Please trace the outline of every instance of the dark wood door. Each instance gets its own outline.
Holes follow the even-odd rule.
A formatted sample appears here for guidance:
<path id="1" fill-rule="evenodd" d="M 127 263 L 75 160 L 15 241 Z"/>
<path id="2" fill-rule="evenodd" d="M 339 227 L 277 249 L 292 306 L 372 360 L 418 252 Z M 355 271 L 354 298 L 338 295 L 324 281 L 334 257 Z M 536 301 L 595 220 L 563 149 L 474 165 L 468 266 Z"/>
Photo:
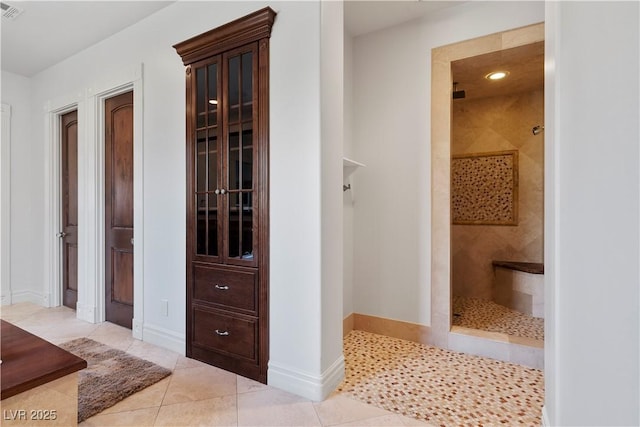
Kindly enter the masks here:
<path id="1" fill-rule="evenodd" d="M 106 320 L 128 328 L 132 328 L 133 308 L 133 161 L 133 91 L 122 94 L 105 100 L 105 227 L 106 261 L 105 265 L 106 301 Z"/>
<path id="2" fill-rule="evenodd" d="M 77 236 L 78 222 L 78 197 L 77 186 L 78 182 L 77 167 L 77 152 L 78 132 L 77 111 L 72 111 L 61 116 L 61 154 L 62 228 L 59 236 L 62 240 L 62 278 L 63 304 L 75 310 L 77 302 L 78 242 Z"/>

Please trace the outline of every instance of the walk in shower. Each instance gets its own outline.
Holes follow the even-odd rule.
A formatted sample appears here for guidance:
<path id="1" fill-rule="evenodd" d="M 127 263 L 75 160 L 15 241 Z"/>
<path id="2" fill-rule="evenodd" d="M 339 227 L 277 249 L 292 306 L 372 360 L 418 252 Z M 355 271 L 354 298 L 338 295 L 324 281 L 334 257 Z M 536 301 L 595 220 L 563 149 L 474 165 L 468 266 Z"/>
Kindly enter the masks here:
<path id="1" fill-rule="evenodd" d="M 544 116 L 544 42 L 539 42 L 466 58 L 451 62 L 452 79 L 451 172 L 451 279 L 452 325 L 463 328 L 479 330 L 543 342 L 544 338 L 543 240 L 544 148 L 543 120 Z"/>

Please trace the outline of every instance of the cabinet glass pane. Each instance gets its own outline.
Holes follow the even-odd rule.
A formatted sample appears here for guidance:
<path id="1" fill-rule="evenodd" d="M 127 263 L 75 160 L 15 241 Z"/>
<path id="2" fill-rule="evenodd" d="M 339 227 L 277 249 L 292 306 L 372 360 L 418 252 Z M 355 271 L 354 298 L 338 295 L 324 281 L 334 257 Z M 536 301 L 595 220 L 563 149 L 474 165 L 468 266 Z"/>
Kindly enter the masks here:
<path id="1" fill-rule="evenodd" d="M 242 208 L 242 222 L 241 220 L 242 227 L 241 231 L 242 235 L 241 237 L 242 247 L 242 259 L 253 259 L 253 216 L 252 199 L 251 201 L 252 193 L 250 192 L 243 192 L 241 196 Z"/>
<path id="2" fill-rule="evenodd" d="M 208 163 L 209 167 L 208 172 L 208 190 L 213 191 L 219 188 L 218 183 L 218 153 L 217 146 L 218 142 L 217 137 L 217 128 L 213 128 L 208 130 Z"/>
<path id="3" fill-rule="evenodd" d="M 229 122 L 233 123 L 239 121 L 239 104 L 240 98 L 239 94 L 240 88 L 240 56 L 235 56 L 229 59 L 228 89 L 228 104 L 229 108 L 228 115 Z"/>
<path id="4" fill-rule="evenodd" d="M 243 130 L 242 134 L 241 145 L 242 148 L 241 153 L 241 169 L 240 173 L 241 179 L 241 188 L 245 190 L 251 190 L 253 186 L 253 133 L 251 129 Z"/>
<path id="5" fill-rule="evenodd" d="M 206 105 L 205 96 L 206 91 L 205 76 L 205 68 L 197 68 L 196 71 L 196 127 L 201 128 L 206 125 L 205 120 L 205 103 Z"/>
<path id="6" fill-rule="evenodd" d="M 218 207 L 217 202 L 218 196 L 214 194 L 210 194 L 209 196 L 208 229 L 208 255 L 214 256 L 218 256 Z"/>
<path id="7" fill-rule="evenodd" d="M 206 104 L 208 108 L 209 113 L 208 120 L 208 126 L 212 126 L 217 125 L 217 114 L 219 102 L 217 91 L 217 87 L 218 73 L 217 64 L 213 64 L 208 67 L 208 95 Z"/>
<path id="8" fill-rule="evenodd" d="M 237 125 L 229 126 L 229 141 L 228 164 L 228 174 L 229 190 L 236 190 L 240 188 L 240 169 L 241 165 L 240 150 L 240 136 L 239 131 L 240 127 Z"/>
<path id="9" fill-rule="evenodd" d="M 252 119 L 253 107 L 253 60 L 252 62 L 253 54 L 249 52 L 242 55 L 241 65 L 242 83 L 241 87 L 242 97 L 242 109 L 241 113 L 243 121 Z"/>
<path id="10" fill-rule="evenodd" d="M 198 194 L 196 197 L 196 254 L 207 254 L 206 242 L 207 230 L 206 231 L 207 223 L 207 216 L 206 195 L 202 194 Z"/>
<path id="11" fill-rule="evenodd" d="M 242 126 L 234 125 L 229 128 L 229 148 L 228 159 L 229 159 L 228 172 L 229 190 L 237 190 L 241 189 L 248 190 L 252 189 L 253 183 L 253 133 L 251 129 L 242 129 Z"/>
<path id="12" fill-rule="evenodd" d="M 207 159 L 208 155 L 206 133 L 203 131 L 198 131 L 196 141 L 196 173 L 195 177 L 196 181 L 196 191 L 200 192 L 202 191 L 206 191 L 207 169 L 206 171 Z"/>
<path id="13" fill-rule="evenodd" d="M 253 259 L 253 222 L 252 193 L 248 192 L 235 192 L 229 194 L 229 238 L 228 255 L 230 258 Z"/>
<path id="14" fill-rule="evenodd" d="M 236 192 L 232 193 L 229 193 L 229 211 L 228 213 L 229 217 L 228 230 L 229 228 L 228 256 L 231 258 L 240 258 L 241 240 L 240 226 L 241 222 L 241 210 L 239 204 L 240 194 Z"/>

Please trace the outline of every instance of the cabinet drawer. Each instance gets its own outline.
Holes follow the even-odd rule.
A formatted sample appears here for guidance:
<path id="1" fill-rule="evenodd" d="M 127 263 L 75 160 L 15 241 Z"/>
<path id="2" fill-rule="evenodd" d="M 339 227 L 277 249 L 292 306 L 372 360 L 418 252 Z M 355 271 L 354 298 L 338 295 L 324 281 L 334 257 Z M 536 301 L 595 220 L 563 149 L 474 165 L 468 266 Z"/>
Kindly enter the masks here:
<path id="1" fill-rule="evenodd" d="M 194 322 L 194 331 L 193 344 L 202 347 L 219 352 L 228 353 L 256 361 L 256 351 L 257 345 L 256 341 L 258 324 L 257 319 L 247 319 L 204 310 L 194 306 L 193 310 Z"/>
<path id="2" fill-rule="evenodd" d="M 246 310 L 254 314 L 257 312 L 257 272 L 244 270 L 231 270 L 223 268 L 208 267 L 193 265 L 193 299 L 207 302 L 237 309 Z"/>

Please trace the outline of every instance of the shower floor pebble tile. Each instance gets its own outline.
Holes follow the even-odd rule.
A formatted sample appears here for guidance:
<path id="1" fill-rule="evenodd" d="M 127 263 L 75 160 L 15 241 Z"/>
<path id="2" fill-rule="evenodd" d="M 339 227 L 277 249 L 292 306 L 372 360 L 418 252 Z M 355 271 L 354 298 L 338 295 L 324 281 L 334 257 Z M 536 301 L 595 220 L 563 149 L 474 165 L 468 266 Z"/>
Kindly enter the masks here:
<path id="1" fill-rule="evenodd" d="M 509 335 L 534 339 L 544 341 L 544 319 L 530 316 L 495 303 L 495 302 L 472 298 L 457 296 L 453 296 L 453 315 L 452 325 L 487 331 L 503 333 Z"/>
<path id="2" fill-rule="evenodd" d="M 543 375 L 542 371 L 500 361 L 458 353 L 416 343 L 360 331 L 352 331 L 344 340 L 346 376 L 338 391 L 361 401 L 402 415 L 412 417 L 436 425 L 447 426 L 540 425 L 542 404 L 544 399 Z"/>

